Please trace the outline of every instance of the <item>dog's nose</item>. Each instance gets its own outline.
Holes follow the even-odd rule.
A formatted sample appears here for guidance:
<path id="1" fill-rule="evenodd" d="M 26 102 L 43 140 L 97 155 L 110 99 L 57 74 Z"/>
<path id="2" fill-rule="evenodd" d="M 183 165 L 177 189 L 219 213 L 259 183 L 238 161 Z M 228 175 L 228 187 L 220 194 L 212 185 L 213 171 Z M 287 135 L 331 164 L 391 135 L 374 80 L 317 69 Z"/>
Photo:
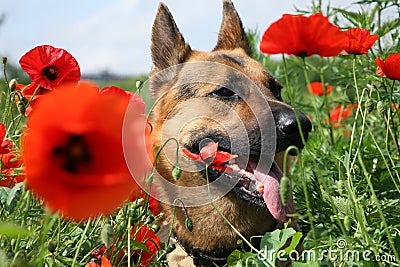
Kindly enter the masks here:
<path id="1" fill-rule="evenodd" d="M 289 108 L 285 108 L 273 112 L 273 114 L 277 130 L 277 152 L 284 151 L 288 146 L 294 145 L 302 149 L 304 145 L 301 138 L 295 112 Z M 302 111 L 296 111 L 305 140 L 307 140 L 309 132 L 312 130 L 312 125 L 310 121 Z"/>

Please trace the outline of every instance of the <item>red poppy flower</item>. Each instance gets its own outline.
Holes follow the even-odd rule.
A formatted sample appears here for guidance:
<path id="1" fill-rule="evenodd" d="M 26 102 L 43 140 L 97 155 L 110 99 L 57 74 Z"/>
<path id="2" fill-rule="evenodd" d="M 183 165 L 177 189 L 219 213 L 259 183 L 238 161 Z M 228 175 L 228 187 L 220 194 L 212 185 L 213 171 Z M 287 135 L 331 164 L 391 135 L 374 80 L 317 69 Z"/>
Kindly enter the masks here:
<path id="1" fill-rule="evenodd" d="M 190 158 L 199 162 L 203 164 L 207 164 L 211 167 L 217 170 L 224 171 L 225 171 L 227 167 L 222 165 L 239 156 L 235 155 L 231 155 L 230 153 L 222 151 L 218 151 L 218 143 L 212 142 L 211 142 L 205 146 L 201 149 L 199 154 L 196 154 L 184 149 L 181 150 Z"/>
<path id="2" fill-rule="evenodd" d="M 348 104 L 346 108 L 345 108 L 341 105 L 330 111 L 330 121 L 333 126 L 339 126 L 339 123 L 344 119 L 349 117 L 352 113 L 352 109 L 358 107 L 358 104 Z"/>
<path id="3" fill-rule="evenodd" d="M 309 85 L 307 85 L 307 89 L 310 94 L 312 94 L 320 96 L 324 95 L 324 90 L 323 86 L 321 82 L 313 82 Z M 331 92 L 333 88 L 333 86 L 329 85 L 325 85 L 326 90 L 326 94 L 329 95 Z"/>
<path id="4" fill-rule="evenodd" d="M 122 128 L 128 103 L 127 99 L 116 94 L 102 95 L 94 85 L 86 83 L 82 83 L 77 86 L 51 92 L 40 100 L 27 121 L 27 130 L 23 136 L 24 160 L 28 185 L 39 197 L 43 198 L 47 206 L 52 210 L 58 211 L 68 218 L 80 220 L 103 214 L 109 214 L 135 191 L 140 192 L 138 187 L 131 175 L 125 161 L 122 144 Z M 142 136 L 131 136 L 132 144 L 128 144 L 130 149 L 134 150 L 138 157 L 147 157 L 145 147 L 134 141 Z M 136 175 L 143 175 L 149 170 L 148 166 L 137 165 L 135 171 Z M 143 129 L 144 119 L 131 122 L 131 127 Z"/>
<path id="5" fill-rule="evenodd" d="M 13 153 L 6 153 L 8 154 L 0 155 L 0 158 L 2 162 L 2 164 L 7 168 L 18 168 L 22 166 L 22 159 L 21 155 Z"/>
<path id="6" fill-rule="evenodd" d="M 149 228 L 145 225 L 143 223 L 139 223 L 133 230 L 131 233 L 131 238 L 134 238 L 138 242 L 145 244 L 148 251 L 137 250 L 133 251 L 133 256 L 139 257 L 141 254 L 140 262 L 140 266 L 148 266 L 155 258 L 157 252 L 160 248 L 160 239 L 151 228 Z"/>
<path id="7" fill-rule="evenodd" d="M 368 51 L 376 41 L 377 40 L 379 36 L 377 35 L 371 35 L 369 30 L 361 28 L 351 28 L 345 32 L 348 38 L 347 45 L 345 49 L 345 51 L 349 54 L 359 55 L 362 54 L 368 54 Z"/>
<path id="8" fill-rule="evenodd" d="M 107 257 L 103 256 L 101 258 L 101 264 L 99 264 L 94 261 L 92 261 L 86 264 L 85 267 L 112 267 L 111 263 L 110 262 Z"/>
<path id="9" fill-rule="evenodd" d="M 71 83 L 76 85 L 79 80 L 81 75 L 79 66 L 75 58 L 69 53 L 66 50 L 48 45 L 42 45 L 34 48 L 21 57 L 19 62 L 22 68 L 29 76 L 33 82 L 47 89 L 51 90 L 61 85 L 65 85 Z"/>
<path id="10" fill-rule="evenodd" d="M 345 33 L 341 31 L 338 27 L 329 22 L 328 17 L 324 16 L 320 13 L 309 16 L 284 14 L 282 18 L 270 25 L 263 35 L 260 45 L 260 49 L 263 53 L 272 54 L 286 54 L 304 57 L 316 54 L 322 57 L 337 56 L 345 47 L 347 39 Z"/>
<path id="11" fill-rule="evenodd" d="M 393 80 L 400 80 L 400 53 L 395 53 L 397 54 L 392 54 L 387 57 L 385 61 L 377 57 L 375 61 L 378 66 L 376 71 L 377 75 L 384 77 L 386 77 Z"/>
<path id="12" fill-rule="evenodd" d="M 13 146 L 13 142 L 9 140 L 4 140 L 4 139 L 6 135 L 6 129 L 4 124 L 0 123 L 0 155 L 2 154 L 6 154 L 10 152 Z"/>

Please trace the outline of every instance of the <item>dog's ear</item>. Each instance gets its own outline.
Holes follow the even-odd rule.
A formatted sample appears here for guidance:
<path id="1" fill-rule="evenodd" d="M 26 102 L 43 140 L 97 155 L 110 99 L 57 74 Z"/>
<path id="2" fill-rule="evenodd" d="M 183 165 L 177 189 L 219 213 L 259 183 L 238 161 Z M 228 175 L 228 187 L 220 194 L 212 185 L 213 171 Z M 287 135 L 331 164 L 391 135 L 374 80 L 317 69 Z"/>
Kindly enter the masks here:
<path id="1" fill-rule="evenodd" d="M 151 47 L 151 51 L 154 67 L 158 70 L 162 70 L 171 66 L 184 62 L 185 58 L 190 54 L 191 50 L 190 46 L 186 44 L 184 39 L 177 26 L 170 12 L 164 3 L 160 3 L 156 17 L 152 28 Z"/>
<path id="2" fill-rule="evenodd" d="M 242 22 L 231 0 L 223 0 L 223 17 L 218 39 L 217 44 L 214 50 L 225 49 L 229 50 L 230 49 L 240 48 L 244 49 L 247 54 L 251 55 L 252 51 L 247 37 L 243 27 Z"/>

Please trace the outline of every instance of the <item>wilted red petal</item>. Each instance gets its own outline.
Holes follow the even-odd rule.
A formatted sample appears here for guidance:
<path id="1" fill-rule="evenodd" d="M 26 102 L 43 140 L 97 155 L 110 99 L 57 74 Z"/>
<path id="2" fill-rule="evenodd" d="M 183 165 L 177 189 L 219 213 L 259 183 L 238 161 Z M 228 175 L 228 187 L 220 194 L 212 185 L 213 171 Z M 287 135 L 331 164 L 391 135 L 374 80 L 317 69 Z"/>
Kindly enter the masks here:
<path id="1" fill-rule="evenodd" d="M 400 53 L 395 53 L 397 54 L 392 54 L 387 57 L 385 61 L 377 57 L 375 61 L 378 66 L 378 67 L 376 71 L 377 75 L 384 77 L 386 77 L 393 80 L 400 80 Z"/>
<path id="2" fill-rule="evenodd" d="M 28 120 L 23 142 L 24 161 L 28 187 L 44 200 L 47 206 L 52 210 L 58 211 L 67 217 L 77 220 L 85 219 L 103 214 L 108 214 L 128 199 L 132 192 L 139 189 L 126 165 L 122 145 L 122 128 L 128 103 L 126 98 L 116 95 L 101 95 L 93 84 L 81 83 L 76 87 L 72 87 L 67 90 L 57 90 L 48 94 L 39 101 Z M 131 148 L 141 157 L 147 157 L 145 150 L 136 145 Z M 147 167 L 139 165 L 137 170 L 142 176 L 148 171 Z M 144 119 L 136 123 L 146 123 Z M 132 135 L 132 139 L 140 138 Z"/>
<path id="3" fill-rule="evenodd" d="M 309 16 L 284 14 L 282 18 L 270 25 L 263 35 L 260 45 L 260 49 L 263 53 L 272 54 L 286 54 L 300 56 L 310 56 L 314 54 L 320 55 L 322 57 L 336 56 L 337 55 L 344 50 L 347 39 L 345 33 L 341 31 L 338 27 L 329 22 L 328 17 L 324 16 L 320 13 Z"/>
<path id="4" fill-rule="evenodd" d="M 369 30 L 361 28 L 352 28 L 348 30 L 347 29 L 346 34 L 348 39 L 347 44 L 345 51 L 349 54 L 359 55 L 362 54 L 368 54 L 368 51 L 376 41 L 377 40 L 379 36 L 377 35 L 371 35 Z"/>
<path id="5" fill-rule="evenodd" d="M 205 146 L 201 148 L 200 152 L 200 156 L 203 161 L 207 161 L 212 162 L 214 159 L 215 158 L 218 147 L 218 143 L 212 142 L 210 142 Z"/>
<path id="6" fill-rule="evenodd" d="M 309 85 L 307 85 L 307 89 L 310 94 L 312 94 L 320 96 L 324 95 L 324 90 L 323 86 L 321 82 L 313 82 Z M 326 93 L 328 96 L 331 92 L 333 88 L 334 87 L 330 85 L 326 85 Z"/>
<path id="7" fill-rule="evenodd" d="M 66 50 L 48 45 L 41 45 L 43 46 L 38 46 L 32 49 L 22 56 L 19 62 L 23 70 L 28 74 L 32 81 L 45 88 L 51 90 L 61 85 L 72 84 L 76 85 L 81 76 L 79 66 L 75 58 L 69 53 Z"/>

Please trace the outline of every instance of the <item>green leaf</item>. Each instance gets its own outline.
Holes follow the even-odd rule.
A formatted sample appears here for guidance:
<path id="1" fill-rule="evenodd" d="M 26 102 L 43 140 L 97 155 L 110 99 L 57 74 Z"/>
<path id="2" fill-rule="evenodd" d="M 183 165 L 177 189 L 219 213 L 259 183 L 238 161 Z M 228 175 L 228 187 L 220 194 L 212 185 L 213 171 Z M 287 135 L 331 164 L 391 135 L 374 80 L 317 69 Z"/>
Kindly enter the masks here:
<path id="1" fill-rule="evenodd" d="M 238 250 L 235 250 L 228 256 L 227 261 L 228 266 L 238 266 L 236 265 L 242 258 L 244 253 Z"/>
<path id="2" fill-rule="evenodd" d="M 8 193 L 7 201 L 6 202 L 7 210 L 11 213 L 13 212 L 21 196 L 22 191 L 22 187 L 24 183 L 21 182 L 21 183 L 16 184 L 13 188 L 12 187 Z"/>
<path id="3" fill-rule="evenodd" d="M 131 240 L 131 251 L 136 250 L 142 250 L 148 252 L 152 253 L 148 250 L 148 249 L 145 244 L 142 243 L 135 240 Z"/>
<path id="4" fill-rule="evenodd" d="M 276 229 L 275 231 L 266 233 L 261 240 L 261 249 L 264 249 L 273 250 L 276 252 L 285 245 L 286 241 L 297 232 L 292 228 L 288 228 L 282 230 Z"/>
<path id="5" fill-rule="evenodd" d="M 297 232 L 290 237 L 292 237 L 290 245 L 286 248 L 283 250 L 286 252 L 286 256 L 287 255 L 292 251 L 296 250 L 296 248 L 300 241 L 303 234 L 302 232 Z"/>

